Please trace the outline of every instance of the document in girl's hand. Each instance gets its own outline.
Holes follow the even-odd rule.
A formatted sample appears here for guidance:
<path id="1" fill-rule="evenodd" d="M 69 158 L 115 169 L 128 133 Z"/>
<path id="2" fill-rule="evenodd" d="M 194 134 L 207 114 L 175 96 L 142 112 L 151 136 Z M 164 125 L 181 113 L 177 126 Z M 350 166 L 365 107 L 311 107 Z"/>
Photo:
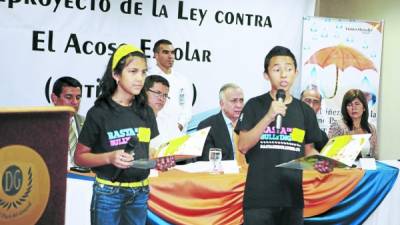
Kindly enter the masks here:
<path id="1" fill-rule="evenodd" d="M 150 149 L 152 158 L 155 158 L 174 155 L 176 159 L 187 158 L 192 158 L 197 157 L 202 155 L 203 147 L 207 136 L 211 127 L 207 127 L 192 133 L 188 134 L 172 139 L 166 143 L 162 144 L 156 149 Z"/>

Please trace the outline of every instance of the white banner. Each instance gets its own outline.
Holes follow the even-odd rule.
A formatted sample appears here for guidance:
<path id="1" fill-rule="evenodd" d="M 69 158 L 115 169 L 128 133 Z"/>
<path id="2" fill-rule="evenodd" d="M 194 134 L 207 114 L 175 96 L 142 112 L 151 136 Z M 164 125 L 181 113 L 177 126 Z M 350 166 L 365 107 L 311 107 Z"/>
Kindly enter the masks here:
<path id="1" fill-rule="evenodd" d="M 379 85 L 381 66 L 381 61 L 383 34 L 383 21 L 367 21 L 314 17 L 304 17 L 302 53 L 302 74 L 301 91 L 310 86 L 317 86 L 324 98 L 322 102 L 321 110 L 318 116 L 321 128 L 327 132 L 331 123 L 335 119 L 341 119 L 341 105 L 344 94 L 350 89 L 361 89 L 367 96 L 369 111 L 369 121 L 377 127 L 378 108 L 379 98 Z"/>
<path id="2" fill-rule="evenodd" d="M 34 106 L 49 105 L 49 95 L 54 81 L 61 76 L 71 76 L 77 78 L 84 86 L 80 113 L 84 114 L 92 105 L 96 97 L 98 82 L 102 76 L 111 53 L 120 43 L 131 43 L 141 47 L 149 58 L 149 66 L 154 65 L 152 50 L 154 43 L 160 39 L 169 39 L 177 49 L 175 66 L 175 70 L 192 81 L 197 91 L 194 114 L 218 107 L 218 92 L 220 87 L 227 82 L 238 83 L 244 90 L 246 99 L 267 91 L 269 86 L 262 76 L 264 58 L 267 52 L 275 45 L 289 46 L 299 60 L 303 16 L 314 14 L 315 1 L 305 0 L 284 0 L 280 1 L 268 0 L 237 1 L 219 0 L 188 1 L 168 0 L 125 1 L 97 0 L 53 0 L 20 1 L 10 0 L 1 0 L 0 5 L 0 65 L 2 69 L 0 80 L 0 106 Z"/>

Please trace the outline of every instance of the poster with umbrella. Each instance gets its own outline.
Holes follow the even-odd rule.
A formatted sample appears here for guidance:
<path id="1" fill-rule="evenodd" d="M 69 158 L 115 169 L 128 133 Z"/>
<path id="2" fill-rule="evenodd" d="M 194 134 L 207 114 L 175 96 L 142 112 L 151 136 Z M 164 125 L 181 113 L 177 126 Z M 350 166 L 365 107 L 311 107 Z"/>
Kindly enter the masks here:
<path id="1" fill-rule="evenodd" d="M 317 115 L 321 129 L 327 131 L 333 121 L 341 118 L 341 105 L 344 93 L 350 89 L 361 89 L 364 93 L 368 100 L 369 112 L 369 121 L 377 126 L 378 109 L 379 99 L 379 87 L 383 32 L 383 21 L 368 21 L 349 19 L 314 17 L 303 17 L 303 31 L 301 67 L 301 86 L 299 93 L 308 88 L 317 89 L 323 97 L 320 111 Z"/>
<path id="2" fill-rule="evenodd" d="M 349 67 L 353 67 L 361 71 L 370 69 L 376 71 L 376 69 L 372 61 L 355 49 L 349 46 L 339 44 L 339 45 L 327 47 L 321 49 L 314 53 L 304 64 L 318 64 L 322 69 L 330 65 L 335 65 L 336 69 L 336 80 L 333 94 L 324 97 L 330 98 L 334 98 L 337 93 L 339 79 L 339 71 L 343 72 Z"/>

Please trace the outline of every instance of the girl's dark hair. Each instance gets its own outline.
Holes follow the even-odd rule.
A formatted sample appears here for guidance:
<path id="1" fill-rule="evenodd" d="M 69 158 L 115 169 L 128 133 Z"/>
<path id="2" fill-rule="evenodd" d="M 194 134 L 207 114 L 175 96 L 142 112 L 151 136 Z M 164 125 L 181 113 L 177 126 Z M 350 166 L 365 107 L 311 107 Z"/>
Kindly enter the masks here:
<path id="1" fill-rule="evenodd" d="M 95 105 L 99 105 L 102 102 L 106 102 L 110 107 L 108 100 L 110 98 L 117 88 L 117 84 L 113 77 L 113 73 L 121 75 L 124 68 L 127 64 L 127 60 L 134 56 L 142 58 L 146 61 L 146 57 L 142 52 L 136 51 L 130 53 L 120 59 L 113 72 L 112 68 L 112 63 L 115 52 L 113 54 L 110 58 L 105 71 L 102 78 L 99 83 L 100 91 L 99 95 L 95 102 Z M 148 116 L 148 111 L 146 110 L 147 106 L 147 100 L 144 88 L 143 87 L 141 91 L 138 95 L 134 96 L 134 100 L 132 104 L 133 109 L 139 116 L 142 120 L 147 120 Z"/>
<path id="2" fill-rule="evenodd" d="M 371 132 L 368 121 L 369 115 L 368 104 L 364 94 L 361 90 L 357 89 L 349 89 L 345 94 L 343 98 L 341 109 L 341 113 L 343 117 L 343 120 L 350 130 L 353 130 L 353 121 L 347 111 L 347 105 L 353 101 L 355 99 L 359 99 L 362 104 L 364 108 L 364 110 L 361 118 L 361 122 L 360 124 L 362 129 L 367 131 L 368 133 L 372 133 Z"/>

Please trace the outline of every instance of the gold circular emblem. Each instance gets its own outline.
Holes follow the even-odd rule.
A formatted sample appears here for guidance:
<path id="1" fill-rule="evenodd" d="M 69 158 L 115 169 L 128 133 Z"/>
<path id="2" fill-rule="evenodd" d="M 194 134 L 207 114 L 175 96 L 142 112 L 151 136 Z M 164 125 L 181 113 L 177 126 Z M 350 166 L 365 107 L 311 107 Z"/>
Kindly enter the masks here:
<path id="1" fill-rule="evenodd" d="M 36 223 L 42 215 L 47 205 L 50 191 L 50 178 L 48 169 L 42 157 L 33 149 L 22 145 L 10 145 L 0 149 L 0 224 L 8 224 L 19 225 L 36 224 Z"/>

